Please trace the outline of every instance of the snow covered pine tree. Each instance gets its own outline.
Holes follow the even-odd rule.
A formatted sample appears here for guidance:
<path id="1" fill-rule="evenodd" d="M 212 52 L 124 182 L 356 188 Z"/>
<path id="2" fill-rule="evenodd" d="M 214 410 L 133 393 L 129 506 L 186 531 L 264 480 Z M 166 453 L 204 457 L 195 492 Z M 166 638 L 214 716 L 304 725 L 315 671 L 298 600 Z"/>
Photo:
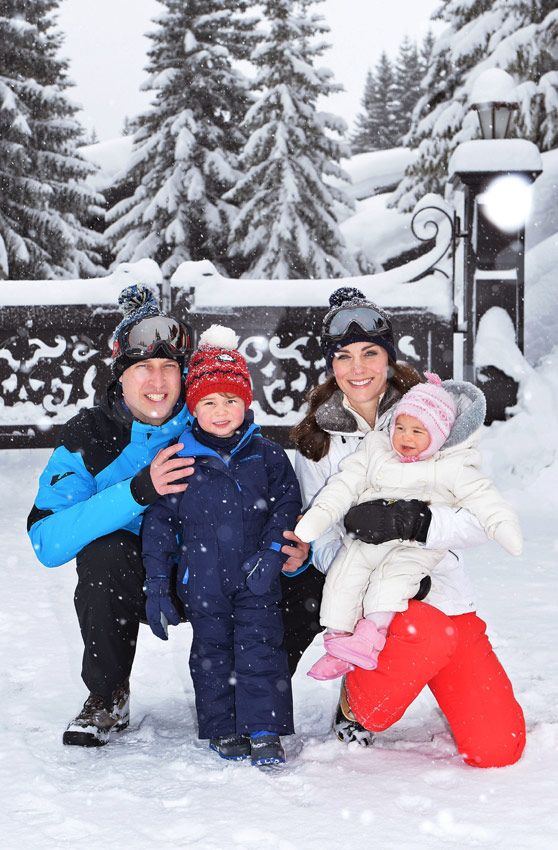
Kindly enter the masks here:
<path id="1" fill-rule="evenodd" d="M 157 29 L 149 35 L 153 43 L 149 51 L 148 78 L 145 88 L 156 92 L 152 108 L 135 121 L 134 150 L 129 170 L 123 178 L 135 187 L 133 194 L 116 204 L 107 214 L 110 225 L 104 233 L 119 263 L 150 257 L 160 264 L 164 275 L 170 276 L 182 261 L 210 259 L 221 271 L 225 271 L 227 238 L 234 208 L 221 197 L 236 181 L 236 155 L 245 139 L 239 128 L 250 99 L 246 78 L 233 67 L 233 60 L 246 58 L 255 40 L 255 19 L 242 14 L 254 3 L 245 0 L 160 0 L 165 9 L 156 20 Z"/>
<path id="2" fill-rule="evenodd" d="M 261 4 L 269 28 L 264 41 L 251 56 L 252 61 L 259 69 L 255 85 L 263 93 L 248 112 L 244 125 L 250 136 L 239 159 L 242 176 L 225 198 L 240 208 L 231 233 L 230 255 L 243 257 L 249 267 L 244 276 L 263 279 L 326 278 L 343 276 L 357 271 L 356 264 L 348 252 L 338 226 L 336 205 L 352 209 L 353 203 L 343 190 L 324 181 L 324 177 L 348 179 L 337 163 L 347 151 L 344 145 L 327 131 L 340 135 L 346 130 L 345 123 L 334 116 L 315 110 L 318 97 L 337 90 L 330 71 L 314 67 L 313 60 L 326 48 L 322 42 L 313 43 L 314 38 L 329 30 L 321 17 L 308 12 L 315 0 L 266 0 Z"/>
<path id="3" fill-rule="evenodd" d="M 84 142 L 82 129 L 74 116 L 78 108 L 69 101 L 65 92 L 71 84 L 67 76 L 67 61 L 57 57 L 62 39 L 53 17 L 60 0 L 1 0 L 0 12 L 0 276 L 16 280 L 64 278 L 97 275 L 101 266 L 99 254 L 100 237 L 87 227 L 87 219 L 101 213 L 103 198 L 92 191 L 84 181 L 96 168 L 80 157 L 76 147 Z"/>
<path id="4" fill-rule="evenodd" d="M 449 157 L 457 145 L 478 135 L 476 117 L 468 111 L 468 99 L 475 79 L 483 69 L 499 67 L 509 72 L 518 83 L 517 92 L 520 102 L 519 133 L 537 144 L 541 150 L 549 150 L 558 143 L 558 72 L 556 68 L 556 45 L 558 37 L 558 17 L 555 0 L 472 0 L 466 3 L 461 0 L 448 0 L 432 17 L 447 22 L 448 26 L 434 42 L 430 67 L 422 83 L 424 93 L 415 110 L 411 129 L 404 143 L 418 150 L 418 159 L 409 167 L 394 196 L 393 203 L 402 211 L 411 211 L 418 199 L 428 192 L 444 193 Z"/>

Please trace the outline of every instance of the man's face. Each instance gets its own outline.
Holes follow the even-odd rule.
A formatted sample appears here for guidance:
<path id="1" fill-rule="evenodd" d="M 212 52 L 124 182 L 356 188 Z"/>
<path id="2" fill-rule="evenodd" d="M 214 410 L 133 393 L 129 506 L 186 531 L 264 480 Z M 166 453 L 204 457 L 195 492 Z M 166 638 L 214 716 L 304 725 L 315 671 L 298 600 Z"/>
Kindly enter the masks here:
<path id="1" fill-rule="evenodd" d="M 181 372 L 179 364 L 173 359 L 153 358 L 133 364 L 124 371 L 120 378 L 124 400 L 135 419 L 148 424 L 161 425 L 168 419 L 179 397 L 181 390 Z"/>

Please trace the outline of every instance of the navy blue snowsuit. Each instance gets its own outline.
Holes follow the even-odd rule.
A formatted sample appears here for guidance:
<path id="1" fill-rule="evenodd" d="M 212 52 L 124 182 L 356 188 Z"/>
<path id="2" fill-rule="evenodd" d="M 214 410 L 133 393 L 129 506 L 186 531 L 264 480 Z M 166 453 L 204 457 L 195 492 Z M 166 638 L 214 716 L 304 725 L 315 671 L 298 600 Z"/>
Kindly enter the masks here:
<path id="1" fill-rule="evenodd" d="M 291 686 L 283 640 L 283 624 L 281 608 L 280 569 L 286 558 L 279 551 L 283 542 L 282 531 L 293 528 L 301 508 L 300 488 L 286 453 L 276 444 L 260 436 L 249 410 L 238 442 L 227 455 L 202 444 L 189 430 L 179 437 L 184 446 L 179 455 L 196 458 L 195 473 L 189 478 L 186 492 L 161 498 L 147 510 L 142 531 L 144 565 L 148 577 L 168 575 L 171 563 L 179 554 L 178 590 L 193 628 L 190 668 L 195 690 L 200 739 L 265 730 L 280 734 L 293 733 Z M 254 592 L 247 586 L 246 560 L 257 554 L 273 563 L 268 590 Z"/>

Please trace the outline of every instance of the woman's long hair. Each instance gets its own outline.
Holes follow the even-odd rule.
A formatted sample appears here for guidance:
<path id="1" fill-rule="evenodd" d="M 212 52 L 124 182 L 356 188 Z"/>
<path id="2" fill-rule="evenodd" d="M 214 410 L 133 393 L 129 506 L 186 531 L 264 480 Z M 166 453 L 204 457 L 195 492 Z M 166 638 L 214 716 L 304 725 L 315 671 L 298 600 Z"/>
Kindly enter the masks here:
<path id="1" fill-rule="evenodd" d="M 306 400 L 309 409 L 302 421 L 292 428 L 290 437 L 296 449 L 304 456 L 316 462 L 320 460 L 328 454 L 330 446 L 330 434 L 323 430 L 316 422 L 316 413 L 319 407 L 331 398 L 338 387 L 335 377 L 332 373 L 323 383 L 314 387 L 307 393 Z M 426 380 L 413 367 L 406 363 L 388 361 L 388 371 L 389 375 L 387 383 L 402 395 L 413 386 Z"/>

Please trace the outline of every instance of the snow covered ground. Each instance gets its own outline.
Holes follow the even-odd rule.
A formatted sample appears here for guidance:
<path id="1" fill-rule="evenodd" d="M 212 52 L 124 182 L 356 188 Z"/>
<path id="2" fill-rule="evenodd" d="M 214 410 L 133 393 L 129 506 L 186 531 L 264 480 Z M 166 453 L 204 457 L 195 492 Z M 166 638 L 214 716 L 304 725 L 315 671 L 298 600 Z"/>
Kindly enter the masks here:
<path id="1" fill-rule="evenodd" d="M 227 765 L 196 739 L 192 686 L 186 666 L 190 634 L 188 625 L 173 630 L 168 645 L 159 641 L 142 625 L 132 684 L 132 721 L 129 729 L 100 751 L 62 747 L 62 729 L 86 696 L 79 676 L 80 638 L 72 602 L 75 575 L 72 565 L 47 571 L 35 559 L 25 534 L 25 519 L 34 497 L 37 477 L 48 456 L 47 450 L 5 451 L 0 456 L 0 533 L 4 548 L 0 640 L 4 714 L 0 727 L 1 847 L 40 850 L 175 847 L 210 850 L 333 850 L 341 847 L 410 850 L 452 846 L 543 850 L 558 846 L 556 791 L 558 784 L 558 531 L 558 435 L 552 409 L 545 410 L 546 428 L 537 409 L 529 409 L 533 394 L 527 385 L 517 417 L 487 429 L 483 442 L 487 463 L 522 516 L 526 539 L 525 555 L 513 560 L 492 543 L 466 555 L 477 591 L 479 614 L 488 621 L 492 641 L 511 677 L 527 718 L 528 744 L 522 760 L 512 768 L 483 770 L 466 767 L 457 755 L 442 718 L 429 694 L 424 693 L 395 727 L 380 736 L 372 749 L 341 745 L 329 733 L 338 685 L 313 682 L 304 675 L 321 650 L 317 642 L 306 654 L 294 681 L 296 736 L 285 740 L 289 762 L 285 769 L 266 774 L 245 763 Z M 549 356 L 535 378 L 550 400 L 558 397 L 557 357 Z M 535 425 L 547 440 L 537 465 L 535 448 L 526 439 Z"/>

